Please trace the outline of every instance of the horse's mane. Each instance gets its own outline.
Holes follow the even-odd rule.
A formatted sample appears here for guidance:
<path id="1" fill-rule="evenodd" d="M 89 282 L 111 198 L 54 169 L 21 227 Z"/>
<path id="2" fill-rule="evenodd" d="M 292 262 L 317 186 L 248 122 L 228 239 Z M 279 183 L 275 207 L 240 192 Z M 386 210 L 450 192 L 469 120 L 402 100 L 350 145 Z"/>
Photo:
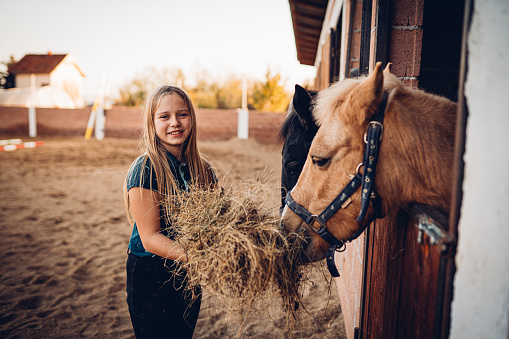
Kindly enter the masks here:
<path id="1" fill-rule="evenodd" d="M 342 80 L 319 92 L 318 96 L 315 100 L 315 104 L 313 112 L 313 116 L 319 127 L 322 124 L 328 114 L 335 112 L 340 105 L 346 100 L 349 93 L 359 84 L 366 80 L 367 76 L 356 78 L 349 78 Z M 390 73 L 384 72 L 384 89 L 390 93 L 393 89 L 403 90 L 404 86 L 396 76 Z"/>
<path id="2" fill-rule="evenodd" d="M 298 118 L 298 116 L 295 110 L 296 109 L 293 109 L 289 108 L 288 113 L 285 118 L 285 119 L 280 127 L 276 138 L 277 142 L 282 143 L 284 142 L 290 131 L 290 128 L 294 120 Z M 291 101 L 290 103 L 291 107 L 293 107 L 293 103 Z"/>

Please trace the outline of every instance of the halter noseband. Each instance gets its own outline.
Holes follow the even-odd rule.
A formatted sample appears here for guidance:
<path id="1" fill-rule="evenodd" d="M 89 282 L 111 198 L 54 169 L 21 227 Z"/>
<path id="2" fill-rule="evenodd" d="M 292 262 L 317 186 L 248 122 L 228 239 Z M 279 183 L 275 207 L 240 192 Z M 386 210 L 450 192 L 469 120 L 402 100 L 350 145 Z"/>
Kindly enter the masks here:
<path id="1" fill-rule="evenodd" d="M 359 215 L 356 220 L 360 225 L 365 218 L 370 202 L 373 203 L 376 218 L 381 216 L 381 202 L 373 187 L 380 146 L 383 133 L 383 121 L 388 99 L 388 93 L 384 92 L 383 98 L 380 104 L 378 111 L 372 118 L 368 126 L 364 139 L 366 144 L 363 161 L 357 168 L 357 173 L 354 175 L 350 175 L 351 180 L 331 203 L 318 215 L 313 214 L 296 202 L 291 195 L 291 191 L 288 192 L 286 199 L 286 205 L 326 241 L 331 245 L 327 251 L 326 258 L 328 269 L 333 277 L 339 277 L 340 275 L 334 261 L 334 255 L 336 251 L 341 252 L 346 249 L 346 243 L 352 241 L 358 237 L 372 221 L 367 222 L 355 232 L 356 233 L 346 240 L 339 240 L 330 233 L 326 226 L 327 220 L 331 217 L 341 208 L 345 208 L 350 204 L 352 195 L 361 187 L 361 207 Z M 320 228 L 317 229 L 313 226 L 316 221 L 320 224 Z M 360 174 L 360 167 L 364 167 L 364 172 Z"/>

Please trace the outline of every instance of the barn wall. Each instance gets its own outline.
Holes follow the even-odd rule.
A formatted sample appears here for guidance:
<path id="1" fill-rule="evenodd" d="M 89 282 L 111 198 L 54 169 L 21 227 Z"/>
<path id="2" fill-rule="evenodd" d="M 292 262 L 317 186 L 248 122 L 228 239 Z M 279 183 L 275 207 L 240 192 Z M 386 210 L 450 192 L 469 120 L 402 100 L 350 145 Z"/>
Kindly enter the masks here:
<path id="1" fill-rule="evenodd" d="M 330 32 L 331 28 L 336 28 L 341 14 L 343 16 L 341 32 L 340 71 L 339 75 L 341 79 L 349 74 L 349 68 L 359 67 L 360 43 L 360 32 L 362 17 L 362 0 L 338 1 L 329 1 L 326 16 L 323 24 L 318 56 L 315 64 L 317 72 L 314 84 L 314 90 L 321 90 L 328 87 L 330 83 L 330 71 L 331 39 Z M 348 338 L 354 338 L 356 329 L 361 327 L 361 309 L 363 280 L 365 244 L 365 233 L 348 245 L 345 252 L 336 253 L 336 261 L 341 277 L 334 279 L 341 302 L 341 308 L 343 314 L 346 334 Z M 351 50 L 349 55 L 347 49 Z"/>
<path id="2" fill-rule="evenodd" d="M 423 0 L 394 0 L 389 2 L 388 15 L 388 29 L 386 39 L 380 39 L 377 18 L 377 11 L 378 1 L 373 0 L 371 16 L 369 59 L 369 70 L 372 70 L 377 61 L 381 61 L 375 56 L 377 47 L 383 47 L 387 49 L 386 61 L 393 63 L 392 73 L 399 77 L 406 85 L 417 88 L 421 64 L 423 28 Z M 366 324 L 361 324 L 363 298 L 369 297 L 373 299 L 380 298 L 384 296 L 365 295 L 370 290 L 363 291 L 364 270 L 366 266 L 365 234 L 347 246 L 347 251 L 336 255 L 341 277 L 335 280 L 341 302 L 341 306 L 344 317 L 346 334 L 348 338 L 353 338 L 363 333 L 356 333 L 356 329 L 363 328 Z M 359 67 L 361 48 L 362 9 L 363 4 L 362 0 L 349 0 L 343 2 L 343 29 L 341 59 L 341 78 L 348 76 L 349 69 Z M 317 75 L 315 81 L 315 89 L 319 90 L 327 87 L 329 83 L 328 77 L 330 54 L 330 37 L 326 34 L 330 31 L 331 23 L 339 18 L 326 17 L 321 36 L 319 49 L 320 53 L 317 57 Z M 384 270 L 377 266 L 370 271 L 375 283 L 383 284 L 392 278 L 386 274 L 393 273 L 393 268 L 389 267 Z M 396 227 L 393 221 L 380 221 L 382 228 Z M 372 225 L 370 228 L 372 237 L 379 237 L 383 235 Z M 383 331 L 392 328 L 389 324 L 383 324 Z M 330 1 L 328 11 L 334 6 L 337 2 Z M 376 328 L 376 323 L 370 323 L 371 328 Z M 388 252 L 383 254 L 393 256 L 393 252 Z M 373 265 L 379 265 L 380 261 L 374 261 Z M 366 315 L 370 312 L 368 308 Z M 392 290 L 386 292 L 390 294 Z"/>
<path id="3" fill-rule="evenodd" d="M 361 316 L 361 310 L 363 279 L 363 274 L 365 262 L 365 239 L 366 233 L 363 233 L 355 240 L 348 244 L 344 253 L 336 253 L 336 257 L 335 261 L 341 276 L 334 279 L 341 302 L 341 310 L 343 315 L 345 327 L 345 332 L 348 338 L 354 338 L 355 329 L 360 328 Z"/>
<path id="4" fill-rule="evenodd" d="M 388 61 L 392 63 L 391 72 L 400 78 L 406 84 L 414 88 L 418 88 L 418 78 L 420 74 L 423 28 L 423 7 L 422 0 L 391 0 L 389 18 L 391 18 L 389 36 Z"/>
<path id="5" fill-rule="evenodd" d="M 459 226 L 458 252 L 456 256 L 457 272 L 455 277 L 451 319 L 451 338 L 509 338 L 509 248 L 507 244 L 509 229 L 505 225 L 509 215 L 509 179 L 506 174 L 509 166 L 507 147 L 509 137 L 504 128 L 509 125 L 509 109 L 504 101 L 509 87 L 509 46 L 507 42 L 509 3 L 505 0 L 471 0 L 474 5 L 473 23 L 468 42 L 468 72 L 465 92 L 469 115 L 466 134 L 465 175 L 463 201 Z M 425 36 L 424 11 L 425 0 L 390 0 L 388 14 L 387 61 L 393 63 L 392 72 L 408 85 L 417 88 L 422 77 L 423 36 Z M 365 257 L 362 249 L 351 244 L 346 252 L 338 255 L 341 277 L 336 280 L 344 314 L 348 338 L 354 338 L 353 329 L 358 326 L 355 309 L 357 305 L 357 291 L 354 265 L 356 261 L 361 266 Z M 371 69 L 376 62 L 373 51 L 377 37 L 376 17 L 372 15 L 371 28 L 372 35 L 369 65 Z M 323 84 L 323 61 L 317 65 L 317 85 Z M 328 53 L 323 47 L 325 39 L 321 39 L 319 48 L 322 58 L 328 58 Z M 387 319 L 391 319 L 391 313 L 382 311 L 383 315 Z M 375 332 L 364 332 L 359 335 L 368 337 Z M 376 11 L 377 1 L 373 1 L 373 15 Z M 435 25 L 442 25 L 443 21 L 436 20 Z M 384 234 L 372 232 L 371 237 Z M 386 281 L 393 278 L 388 275 Z M 456 6 L 461 13 L 461 6 Z"/>
<path id="6" fill-rule="evenodd" d="M 509 239 L 509 228 L 506 223 L 509 218 L 509 179 L 508 175 L 509 161 L 507 148 L 509 137 L 507 130 L 509 123 L 509 109 L 507 103 L 507 95 L 509 87 L 509 46 L 506 41 L 509 30 L 509 2 L 505 0 L 475 0 L 470 30 L 468 38 L 468 58 L 465 94 L 468 110 L 465 151 L 464 159 L 465 165 L 462 206 L 458 229 L 458 247 L 456 257 L 457 270 L 454 282 L 454 293 L 452 305 L 450 338 L 509 338 L 509 247 L 507 243 Z"/>
<path id="7" fill-rule="evenodd" d="M 363 288 L 363 276 L 365 264 L 365 239 L 366 233 L 363 233 L 355 240 L 349 244 L 344 252 L 336 254 L 336 262 L 338 265 L 341 276 L 334 279 L 340 299 L 347 338 L 354 338 L 356 329 L 361 328 L 361 307 Z M 362 22 L 362 0 L 353 0 L 344 2 L 343 9 L 343 26 L 342 30 L 343 34 L 341 38 L 342 43 L 340 79 L 348 77 L 351 69 L 359 67 L 361 30 Z"/>
<path id="8" fill-rule="evenodd" d="M 37 132 L 39 136 L 50 135 L 74 136 L 85 135 L 91 108 L 76 109 L 36 108 Z M 202 141 L 214 141 L 227 140 L 237 136 L 237 110 L 197 109 L 198 129 L 198 139 Z M 105 137 L 139 138 L 141 129 L 140 110 L 135 108 L 117 107 L 110 110 L 106 110 Z M 280 113 L 249 111 L 249 137 L 263 144 L 275 144 L 278 130 L 286 115 Z M 28 109 L 21 107 L 0 107 L 0 137 L 17 136 L 28 135 Z"/>
<path id="9" fill-rule="evenodd" d="M 344 24 L 344 28 L 345 34 L 341 40 L 345 42 L 342 54 L 341 74 L 341 79 L 350 76 L 350 71 L 353 69 L 359 68 L 360 54 L 361 37 L 362 15 L 362 0 L 354 0 L 345 2 L 345 11 L 343 15 L 345 19 Z M 347 54 L 348 48 L 349 50 L 349 54 Z"/>

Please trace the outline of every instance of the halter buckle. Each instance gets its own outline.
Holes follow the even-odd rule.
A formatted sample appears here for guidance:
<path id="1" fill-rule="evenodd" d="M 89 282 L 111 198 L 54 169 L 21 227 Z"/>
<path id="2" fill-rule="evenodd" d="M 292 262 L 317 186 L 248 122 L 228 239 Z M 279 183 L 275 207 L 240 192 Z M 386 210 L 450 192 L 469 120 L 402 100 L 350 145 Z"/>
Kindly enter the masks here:
<path id="1" fill-rule="evenodd" d="M 319 234 L 319 229 L 317 229 L 313 226 L 315 222 L 315 221 L 319 223 L 321 227 L 324 227 L 325 229 L 325 222 L 322 222 L 318 215 L 313 214 L 309 219 L 309 222 L 307 223 L 313 231 Z"/>
<path id="2" fill-rule="evenodd" d="M 380 126 L 381 130 L 379 141 L 381 141 L 383 136 L 383 124 L 377 121 L 370 121 L 368 128 L 364 135 L 364 141 L 366 145 L 368 143 L 367 138 L 367 133 L 371 125 Z"/>

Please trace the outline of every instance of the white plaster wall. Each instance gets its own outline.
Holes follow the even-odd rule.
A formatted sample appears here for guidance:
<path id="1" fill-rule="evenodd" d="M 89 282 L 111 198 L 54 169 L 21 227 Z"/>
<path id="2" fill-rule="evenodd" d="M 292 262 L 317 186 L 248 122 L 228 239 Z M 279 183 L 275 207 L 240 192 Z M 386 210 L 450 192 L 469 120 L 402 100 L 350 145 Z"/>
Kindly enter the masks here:
<path id="1" fill-rule="evenodd" d="M 322 47 L 326 42 L 330 34 L 331 28 L 336 28 L 343 6 L 344 0 L 329 0 L 328 3 L 320 36 L 318 43 L 317 54 L 316 52 L 315 62 L 314 66 L 318 68 L 322 60 Z M 341 30 L 344 32 L 344 29 Z"/>
<path id="2" fill-rule="evenodd" d="M 468 70 L 465 91 L 469 113 L 466 134 L 464 193 L 459 226 L 459 240 L 456 258 L 457 270 L 454 282 L 454 292 L 451 317 L 451 338 L 508 338 L 509 306 L 509 0 L 474 0 L 474 6 L 471 27 L 468 40 Z"/>
<path id="3" fill-rule="evenodd" d="M 20 75 L 16 75 L 16 87 L 19 88 L 27 88 L 31 87 L 31 74 L 18 74 Z M 45 86 L 50 84 L 50 75 L 48 74 L 35 74 L 36 76 L 36 87 L 40 87 L 44 85 L 46 85 Z"/>
<path id="4" fill-rule="evenodd" d="M 58 87 L 67 92 L 74 102 L 77 107 L 81 107 L 84 106 L 83 93 L 83 76 L 77 67 L 76 61 L 72 55 L 67 55 L 58 66 L 51 74 L 51 86 Z"/>

